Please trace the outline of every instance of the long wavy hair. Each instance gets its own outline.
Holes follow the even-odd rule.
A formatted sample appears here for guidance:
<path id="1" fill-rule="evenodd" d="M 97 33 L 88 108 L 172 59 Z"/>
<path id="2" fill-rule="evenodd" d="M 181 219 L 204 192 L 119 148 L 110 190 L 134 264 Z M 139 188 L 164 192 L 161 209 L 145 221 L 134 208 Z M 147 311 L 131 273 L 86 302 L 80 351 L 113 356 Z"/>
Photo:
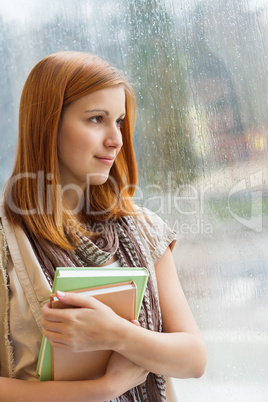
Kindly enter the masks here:
<path id="1" fill-rule="evenodd" d="M 4 197 L 4 207 L 8 218 L 12 223 L 24 227 L 38 238 L 44 238 L 66 249 L 72 249 L 75 245 L 77 237 L 73 232 L 85 232 L 85 226 L 81 226 L 80 222 L 99 221 L 113 219 L 133 213 L 135 209 L 132 199 L 137 181 L 137 171 L 132 139 L 136 115 L 136 99 L 133 89 L 121 72 L 113 66 L 94 55 L 88 53 L 67 51 L 52 54 L 41 60 L 31 71 L 25 83 L 21 97 L 19 113 L 19 125 L 18 142 L 13 172 L 6 186 Z M 126 114 L 122 128 L 123 145 L 110 172 L 110 177 L 103 185 L 87 187 L 85 197 L 85 204 L 78 218 L 69 210 L 62 196 L 59 175 L 58 148 L 58 131 L 62 113 L 64 107 L 77 99 L 102 89 L 120 85 L 124 85 L 126 101 Z M 76 230 L 70 231 L 70 226 Z"/>

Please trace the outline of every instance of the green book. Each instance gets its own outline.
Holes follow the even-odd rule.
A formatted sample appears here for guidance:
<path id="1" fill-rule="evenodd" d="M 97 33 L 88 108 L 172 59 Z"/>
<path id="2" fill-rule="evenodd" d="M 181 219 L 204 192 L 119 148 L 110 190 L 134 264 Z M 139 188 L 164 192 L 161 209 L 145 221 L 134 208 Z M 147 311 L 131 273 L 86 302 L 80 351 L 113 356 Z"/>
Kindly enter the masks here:
<path id="1" fill-rule="evenodd" d="M 84 267 L 86 268 L 61 267 L 57 268 L 52 289 L 52 293 L 54 293 L 58 290 L 63 291 L 69 291 L 113 284 L 134 281 L 137 288 L 137 292 L 136 317 L 138 318 L 145 290 L 149 274 L 147 269 L 142 267 L 123 267 L 109 268 L 103 267 Z M 52 380 L 52 369 L 51 346 L 48 340 L 43 335 L 39 356 L 36 372 L 36 374 L 40 376 L 40 381 L 47 381 Z"/>

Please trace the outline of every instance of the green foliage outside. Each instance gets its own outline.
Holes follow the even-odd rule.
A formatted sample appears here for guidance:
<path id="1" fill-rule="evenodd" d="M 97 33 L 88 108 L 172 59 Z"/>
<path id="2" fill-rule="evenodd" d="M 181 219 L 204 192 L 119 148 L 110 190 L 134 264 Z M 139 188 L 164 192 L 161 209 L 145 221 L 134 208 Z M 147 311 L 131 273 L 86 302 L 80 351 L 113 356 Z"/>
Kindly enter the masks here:
<path id="1" fill-rule="evenodd" d="M 171 173 L 172 185 L 176 187 L 184 183 L 189 183 L 195 178 L 197 164 L 191 142 L 189 123 L 187 114 L 188 104 L 186 85 L 186 74 L 185 63 L 182 50 L 180 49 L 176 35 L 175 23 L 159 2 L 147 0 L 135 0 L 130 2 L 128 17 L 129 26 L 128 53 L 127 59 L 128 67 L 137 86 L 139 113 L 135 142 L 139 163 L 140 181 L 142 185 L 158 184 L 164 191 L 167 184 L 167 175 Z"/>

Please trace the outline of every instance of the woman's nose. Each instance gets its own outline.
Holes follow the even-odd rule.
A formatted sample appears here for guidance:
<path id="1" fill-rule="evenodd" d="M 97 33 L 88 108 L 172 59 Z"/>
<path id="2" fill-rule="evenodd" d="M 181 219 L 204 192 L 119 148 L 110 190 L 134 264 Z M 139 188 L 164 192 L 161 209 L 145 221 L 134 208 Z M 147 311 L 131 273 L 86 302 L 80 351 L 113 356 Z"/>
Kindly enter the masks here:
<path id="1" fill-rule="evenodd" d="M 107 129 L 107 133 L 105 141 L 105 146 L 107 146 L 117 148 L 121 148 L 121 147 L 123 143 L 122 138 L 122 134 L 120 129 L 117 125 L 116 122 L 115 124 L 111 126 Z"/>

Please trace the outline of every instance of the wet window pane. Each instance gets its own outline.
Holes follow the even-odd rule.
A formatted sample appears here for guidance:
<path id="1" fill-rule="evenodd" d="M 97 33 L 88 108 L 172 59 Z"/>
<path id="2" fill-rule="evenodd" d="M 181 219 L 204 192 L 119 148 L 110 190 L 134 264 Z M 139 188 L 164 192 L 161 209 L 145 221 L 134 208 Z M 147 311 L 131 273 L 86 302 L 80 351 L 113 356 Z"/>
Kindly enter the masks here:
<path id="1" fill-rule="evenodd" d="M 9 0 L 0 2 L 0 88 L 0 128 L 1 138 L 0 161 L 0 188 L 2 188 L 11 171 L 16 144 L 18 105 L 23 84 L 31 68 L 45 55 L 60 50 L 81 50 L 95 53 L 115 64 L 125 72 L 135 87 L 138 97 L 139 112 L 134 141 L 139 168 L 139 186 L 136 196 L 137 201 L 158 213 L 179 233 L 174 255 L 180 279 L 191 307 L 207 343 L 208 349 L 208 364 L 206 373 L 201 380 L 176 380 L 177 393 L 181 401 L 267 401 L 268 341 L 267 307 L 268 299 L 267 195 L 268 65 L 268 6 L 266 0 L 76 0 L 24 0 Z"/>

